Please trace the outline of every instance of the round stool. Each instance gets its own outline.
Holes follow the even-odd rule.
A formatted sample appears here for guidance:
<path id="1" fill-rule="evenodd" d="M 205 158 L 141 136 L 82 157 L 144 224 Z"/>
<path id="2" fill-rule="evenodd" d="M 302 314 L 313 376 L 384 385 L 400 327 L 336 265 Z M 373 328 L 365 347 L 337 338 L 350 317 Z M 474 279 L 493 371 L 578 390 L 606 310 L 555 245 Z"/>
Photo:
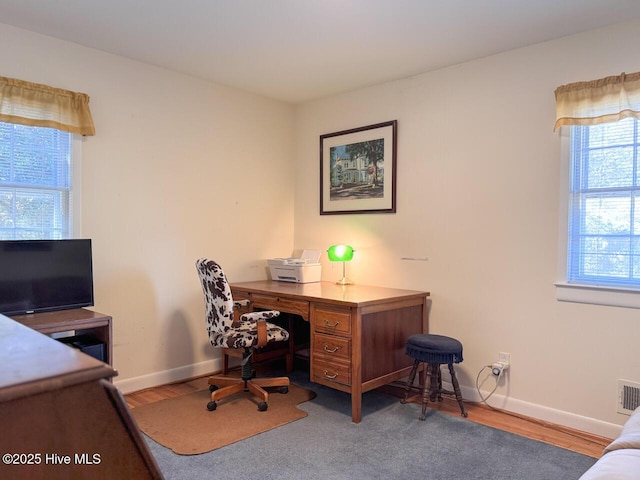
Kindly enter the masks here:
<path id="1" fill-rule="evenodd" d="M 405 395 L 401 402 L 405 404 L 412 389 L 415 378 L 421 363 L 425 363 L 427 367 L 426 376 L 421 373 L 420 377 L 424 380 L 424 385 L 419 387 L 422 391 L 422 413 L 419 420 L 425 420 L 428 401 L 443 401 L 442 394 L 454 395 L 459 405 L 462 417 L 468 417 L 464 407 L 461 393 L 453 365 L 463 361 L 462 353 L 463 349 L 461 342 L 456 339 L 446 336 L 430 334 L 414 334 L 407 339 L 406 354 L 414 359 L 414 364 L 410 373 L 406 388 Z M 454 392 L 442 389 L 442 379 L 440 366 L 444 364 L 448 365 Z"/>

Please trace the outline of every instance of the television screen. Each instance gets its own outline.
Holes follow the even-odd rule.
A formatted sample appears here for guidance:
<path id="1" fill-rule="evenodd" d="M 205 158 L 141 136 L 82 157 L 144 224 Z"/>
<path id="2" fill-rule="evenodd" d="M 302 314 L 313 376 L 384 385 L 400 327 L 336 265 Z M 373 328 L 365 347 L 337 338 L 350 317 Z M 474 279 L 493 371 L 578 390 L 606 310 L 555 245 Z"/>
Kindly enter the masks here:
<path id="1" fill-rule="evenodd" d="M 18 240 L 0 241 L 0 314 L 13 315 L 93 306 L 92 248 L 90 239 L 68 239 L 66 240 Z"/>

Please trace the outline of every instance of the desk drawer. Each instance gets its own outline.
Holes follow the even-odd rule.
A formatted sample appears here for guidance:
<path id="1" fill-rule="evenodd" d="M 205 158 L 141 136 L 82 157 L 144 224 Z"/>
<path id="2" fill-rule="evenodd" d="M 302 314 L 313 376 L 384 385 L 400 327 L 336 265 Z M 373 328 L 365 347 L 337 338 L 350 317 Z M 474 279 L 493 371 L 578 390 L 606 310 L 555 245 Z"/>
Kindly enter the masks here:
<path id="1" fill-rule="evenodd" d="M 331 334 L 351 335 L 351 318 L 349 310 L 322 308 L 315 308 L 312 320 L 314 330 Z"/>
<path id="2" fill-rule="evenodd" d="M 256 294 L 251 293 L 249 297 L 253 308 L 258 309 L 277 310 L 282 312 L 294 314 L 302 316 L 307 322 L 309 319 L 309 302 L 301 300 L 295 300 L 276 296 Z"/>
<path id="3" fill-rule="evenodd" d="M 338 336 L 315 333 L 313 336 L 313 353 L 317 356 L 324 356 L 328 358 L 337 358 L 349 362 L 351 357 L 351 340 L 347 338 L 339 337 Z"/>
<path id="4" fill-rule="evenodd" d="M 319 360 L 315 357 L 314 358 L 312 369 L 313 381 L 316 381 L 320 383 L 327 382 L 332 382 L 350 386 L 351 384 L 351 375 L 350 366 L 339 362 Z"/>

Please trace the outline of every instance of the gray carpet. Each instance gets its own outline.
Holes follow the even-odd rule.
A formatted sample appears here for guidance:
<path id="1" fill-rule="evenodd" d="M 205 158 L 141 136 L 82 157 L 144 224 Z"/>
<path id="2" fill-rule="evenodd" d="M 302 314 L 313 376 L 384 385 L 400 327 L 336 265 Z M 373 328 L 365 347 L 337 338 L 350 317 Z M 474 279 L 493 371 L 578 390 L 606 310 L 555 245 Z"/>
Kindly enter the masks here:
<path id="1" fill-rule="evenodd" d="M 402 405 L 397 398 L 374 391 L 365 394 L 363 400 L 363 418 L 361 424 L 353 424 L 350 419 L 350 397 L 345 393 L 307 382 L 305 376 L 295 373 L 290 377 L 295 383 L 315 391 L 318 396 L 313 400 L 299 406 L 309 413 L 308 417 L 205 454 L 190 456 L 180 456 L 147 438 L 148 443 L 167 480 L 212 478 L 217 480 L 272 479 L 336 480 L 385 479 L 538 480 L 577 479 L 595 462 L 593 458 L 478 424 L 465 419 L 429 410 L 426 422 L 419 422 L 420 406 L 415 404 Z M 211 413 L 217 415 L 225 413 L 220 410 Z"/>

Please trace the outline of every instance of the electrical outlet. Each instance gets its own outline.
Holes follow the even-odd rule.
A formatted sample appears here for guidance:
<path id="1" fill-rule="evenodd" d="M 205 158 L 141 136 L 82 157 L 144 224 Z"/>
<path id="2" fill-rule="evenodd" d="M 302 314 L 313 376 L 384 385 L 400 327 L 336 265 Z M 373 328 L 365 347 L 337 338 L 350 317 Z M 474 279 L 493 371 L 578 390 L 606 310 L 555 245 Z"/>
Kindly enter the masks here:
<path id="1" fill-rule="evenodd" d="M 507 369 L 510 364 L 510 353 L 500 352 L 498 355 L 498 362 L 503 364 Z"/>

